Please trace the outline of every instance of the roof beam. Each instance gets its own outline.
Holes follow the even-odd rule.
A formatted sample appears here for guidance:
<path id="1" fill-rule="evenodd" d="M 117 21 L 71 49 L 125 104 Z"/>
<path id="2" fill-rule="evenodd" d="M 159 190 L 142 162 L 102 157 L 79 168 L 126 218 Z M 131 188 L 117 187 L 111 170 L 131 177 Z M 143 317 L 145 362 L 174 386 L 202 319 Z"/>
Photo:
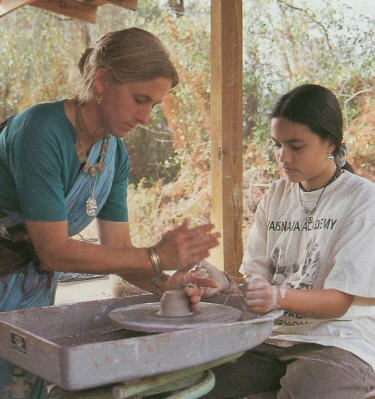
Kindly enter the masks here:
<path id="1" fill-rule="evenodd" d="M 95 6 L 101 6 L 106 4 L 110 4 L 131 10 L 135 11 L 137 10 L 138 0 L 85 0 L 87 4 Z"/>
<path id="2" fill-rule="evenodd" d="M 96 15 L 97 7 L 89 4 L 74 0 L 35 0 L 29 5 L 36 7 L 49 11 L 50 11 L 70 17 L 81 20 L 86 22 L 95 23 L 96 19 Z"/>
<path id="3" fill-rule="evenodd" d="M 35 0 L 0 0 L 0 17 L 1 17 L 15 10 L 20 7 L 27 5 L 33 2 Z"/>
<path id="4" fill-rule="evenodd" d="M 131 10 L 135 11 L 137 10 L 138 0 L 107 0 L 107 2 L 117 6 L 125 8 Z"/>

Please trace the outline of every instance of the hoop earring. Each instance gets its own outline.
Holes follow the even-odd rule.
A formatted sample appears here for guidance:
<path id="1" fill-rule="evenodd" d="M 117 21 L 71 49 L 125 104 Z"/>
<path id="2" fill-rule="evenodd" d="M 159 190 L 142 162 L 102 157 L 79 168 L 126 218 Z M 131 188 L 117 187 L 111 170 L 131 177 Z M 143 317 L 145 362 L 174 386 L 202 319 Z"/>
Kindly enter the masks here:
<path id="1" fill-rule="evenodd" d="M 102 101 L 102 94 L 98 94 L 96 98 L 96 101 L 98 105 L 100 105 Z"/>
<path id="2" fill-rule="evenodd" d="M 327 157 L 327 160 L 334 160 L 334 156 L 331 154 L 330 153 Z"/>

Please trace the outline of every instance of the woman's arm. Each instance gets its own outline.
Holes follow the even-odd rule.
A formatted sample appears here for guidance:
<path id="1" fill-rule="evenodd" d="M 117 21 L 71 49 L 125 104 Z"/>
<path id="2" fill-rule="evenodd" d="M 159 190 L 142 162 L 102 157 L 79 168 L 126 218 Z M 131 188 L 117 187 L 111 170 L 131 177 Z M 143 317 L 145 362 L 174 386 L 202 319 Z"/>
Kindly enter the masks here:
<path id="1" fill-rule="evenodd" d="M 134 247 L 131 241 L 130 231 L 128 222 L 113 222 L 97 219 L 98 234 L 100 243 L 107 246 L 117 248 L 134 248 Z M 133 272 L 129 269 L 127 272 L 121 273 L 116 273 L 132 284 L 137 286 L 147 291 L 151 291 L 151 278 L 145 279 L 145 274 L 138 271 Z"/>
<path id="2" fill-rule="evenodd" d="M 129 223 L 110 222 L 98 219 L 98 228 L 100 243 L 113 247 L 134 248 L 131 239 L 129 228 Z M 212 280 L 208 278 L 200 278 L 188 273 L 188 267 L 185 271 L 184 269 L 178 271 L 171 276 L 165 275 L 158 283 L 157 290 L 160 294 L 169 289 L 176 289 L 180 287 L 181 283 L 186 284 L 192 283 L 198 286 L 203 285 L 206 287 L 215 287 L 216 283 Z M 127 281 L 147 291 L 152 291 L 157 287 L 152 287 L 151 278 L 146 278 L 145 274 L 127 272 L 118 274 Z"/>
<path id="3" fill-rule="evenodd" d="M 143 274 L 153 275 L 153 270 L 147 248 L 135 248 L 128 245 L 128 228 L 125 223 L 117 222 L 99 222 L 102 245 L 93 244 L 80 241 L 68 237 L 68 227 L 66 221 L 54 222 L 27 221 L 26 223 L 29 234 L 43 267 L 48 270 L 54 270 L 93 273 L 136 274 Z M 218 244 L 218 233 L 208 233 L 214 226 L 208 225 L 190 228 L 185 221 L 181 226 L 166 233 L 158 245 L 159 255 L 163 269 L 168 270 L 178 269 L 193 265 L 209 255 L 209 249 Z"/>

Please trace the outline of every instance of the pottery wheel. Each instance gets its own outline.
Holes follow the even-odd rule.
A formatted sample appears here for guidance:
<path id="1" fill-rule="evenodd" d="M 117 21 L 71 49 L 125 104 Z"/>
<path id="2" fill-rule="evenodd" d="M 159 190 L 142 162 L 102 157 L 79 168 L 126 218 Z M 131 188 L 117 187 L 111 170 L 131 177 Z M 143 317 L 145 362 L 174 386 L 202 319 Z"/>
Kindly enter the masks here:
<path id="1" fill-rule="evenodd" d="M 165 332 L 202 327 L 206 327 L 214 325 L 239 321 L 242 316 L 242 311 L 233 307 L 214 303 L 207 303 L 201 302 L 199 305 L 199 310 L 190 316 L 180 317 L 163 317 L 156 314 L 160 308 L 160 302 L 155 303 L 148 303 L 118 308 L 109 312 L 109 317 L 114 324 L 129 330 L 148 332 Z"/>

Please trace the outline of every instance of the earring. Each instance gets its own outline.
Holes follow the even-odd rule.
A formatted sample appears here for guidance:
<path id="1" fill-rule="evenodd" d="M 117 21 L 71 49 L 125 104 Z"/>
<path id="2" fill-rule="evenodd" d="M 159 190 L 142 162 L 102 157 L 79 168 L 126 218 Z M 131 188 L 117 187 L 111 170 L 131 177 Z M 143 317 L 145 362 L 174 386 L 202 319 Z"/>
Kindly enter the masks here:
<path id="1" fill-rule="evenodd" d="M 329 154 L 327 157 L 327 160 L 334 160 L 334 156 L 331 154 L 333 153 Z"/>
<path id="2" fill-rule="evenodd" d="M 98 94 L 96 98 L 96 101 L 98 105 L 100 105 L 102 101 L 102 94 Z"/>

